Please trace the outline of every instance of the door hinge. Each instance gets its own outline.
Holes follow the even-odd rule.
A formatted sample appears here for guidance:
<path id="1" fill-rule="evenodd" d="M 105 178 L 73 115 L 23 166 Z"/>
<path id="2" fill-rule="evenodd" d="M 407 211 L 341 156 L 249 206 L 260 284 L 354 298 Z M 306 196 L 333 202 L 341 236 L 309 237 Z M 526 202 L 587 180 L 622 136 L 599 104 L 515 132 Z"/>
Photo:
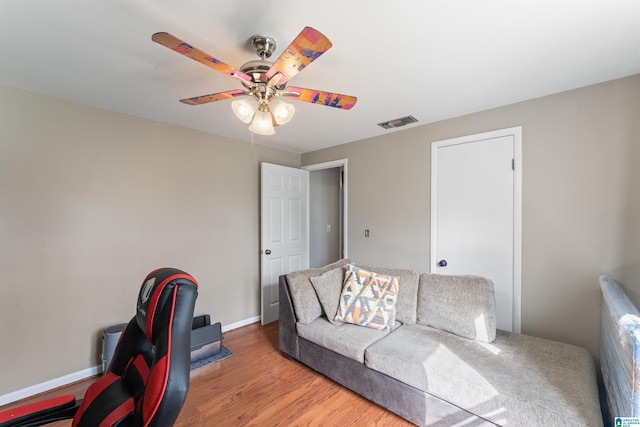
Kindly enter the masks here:
<path id="1" fill-rule="evenodd" d="M 513 171 L 514 169 L 515 171 L 515 159 L 512 159 L 511 166 Z"/>

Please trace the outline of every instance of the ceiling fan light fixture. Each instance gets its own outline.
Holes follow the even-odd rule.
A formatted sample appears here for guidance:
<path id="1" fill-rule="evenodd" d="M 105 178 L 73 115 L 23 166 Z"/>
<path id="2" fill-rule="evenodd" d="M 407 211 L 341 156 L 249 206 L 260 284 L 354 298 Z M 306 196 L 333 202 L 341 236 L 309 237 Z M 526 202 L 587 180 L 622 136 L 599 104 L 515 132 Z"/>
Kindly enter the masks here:
<path id="1" fill-rule="evenodd" d="M 292 118 L 295 113 L 295 109 L 293 105 L 288 103 L 284 101 L 280 98 L 276 98 L 271 101 L 270 105 L 270 109 L 272 114 L 275 121 L 278 125 L 283 125 L 289 122 Z"/>
<path id="2" fill-rule="evenodd" d="M 252 120 L 258 108 L 257 102 L 254 98 L 250 97 L 243 97 L 243 98 L 232 101 L 232 109 L 237 118 L 243 122 L 249 124 Z"/>
<path id="3" fill-rule="evenodd" d="M 272 115 L 268 110 L 266 111 L 259 110 L 255 114 L 251 123 L 249 130 L 253 133 L 261 135 L 271 135 L 275 134 L 275 130 L 273 126 Z"/>

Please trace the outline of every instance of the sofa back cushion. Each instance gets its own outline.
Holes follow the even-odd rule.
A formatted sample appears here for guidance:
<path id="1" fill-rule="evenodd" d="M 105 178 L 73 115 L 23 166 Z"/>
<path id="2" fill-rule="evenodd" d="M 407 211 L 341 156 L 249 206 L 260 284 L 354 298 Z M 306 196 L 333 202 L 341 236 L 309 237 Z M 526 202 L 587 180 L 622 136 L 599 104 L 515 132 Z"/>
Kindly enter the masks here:
<path id="1" fill-rule="evenodd" d="M 337 267 L 341 267 L 346 265 L 350 262 L 347 258 L 323 267 L 296 271 L 286 275 L 287 282 L 295 313 L 298 322 L 305 324 L 311 323 L 314 320 L 322 315 L 323 311 L 319 300 L 310 280 L 311 277 L 321 276 L 324 273 Z"/>
<path id="2" fill-rule="evenodd" d="M 359 267 L 380 274 L 398 277 L 399 287 L 396 305 L 396 321 L 406 324 L 416 324 L 416 319 L 419 276 L 417 272 L 412 270 L 404 269 L 370 267 L 363 265 L 355 264 Z"/>
<path id="3" fill-rule="evenodd" d="M 417 312 L 417 323 L 450 332 L 459 336 L 484 342 L 494 342 L 496 335 L 495 295 L 493 283 L 488 279 L 476 276 L 453 276 L 429 274 L 421 274 L 419 282 Z"/>

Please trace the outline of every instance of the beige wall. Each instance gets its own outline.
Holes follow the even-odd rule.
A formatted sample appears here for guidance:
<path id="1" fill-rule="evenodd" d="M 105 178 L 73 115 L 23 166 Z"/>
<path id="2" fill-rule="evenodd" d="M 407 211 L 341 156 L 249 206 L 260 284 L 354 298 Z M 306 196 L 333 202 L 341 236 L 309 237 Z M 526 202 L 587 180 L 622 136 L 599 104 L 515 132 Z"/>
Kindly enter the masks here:
<path id="1" fill-rule="evenodd" d="M 170 266 L 188 271 L 201 283 L 195 313 L 210 313 L 213 320 L 227 324 L 259 316 L 259 161 L 265 161 L 299 167 L 300 155 L 211 135 L 0 86 L 0 395 L 100 364 L 99 345 L 102 328 L 129 320 L 134 313 L 136 296 L 142 279 L 155 267 Z"/>
<path id="2" fill-rule="evenodd" d="M 430 228 L 430 142 L 438 140 L 515 126 L 523 127 L 523 228 L 522 329 L 524 333 L 555 339 L 587 347 L 596 355 L 599 350 L 599 313 L 601 296 L 597 280 L 602 271 L 611 273 L 624 287 L 635 302 L 640 304 L 640 130 L 640 75 L 435 123 L 416 127 L 303 155 L 303 166 L 348 157 L 349 258 L 367 264 L 412 268 L 422 272 L 428 271 Z M 364 229 L 370 229 L 370 238 L 364 238 Z"/>
<path id="3" fill-rule="evenodd" d="M 196 313 L 210 313 L 214 320 L 228 324 L 259 315 L 259 161 L 299 166 L 301 156 L 258 146 L 0 86 L 0 391 L 0 395 L 99 364 L 99 339 L 102 328 L 128 320 L 133 314 L 136 294 L 144 275 L 157 266 L 176 266 L 194 275 L 201 284 Z M 620 281 L 636 304 L 640 304 L 640 128 L 640 75 L 623 79 L 356 142 L 303 155 L 302 165 L 349 158 L 349 256 L 358 262 L 427 270 L 429 255 L 429 170 L 431 141 L 514 126 L 523 125 L 523 332 L 582 345 L 597 353 L 600 298 L 596 276 L 607 271 Z M 371 229 L 371 238 L 364 239 L 364 228 Z"/>

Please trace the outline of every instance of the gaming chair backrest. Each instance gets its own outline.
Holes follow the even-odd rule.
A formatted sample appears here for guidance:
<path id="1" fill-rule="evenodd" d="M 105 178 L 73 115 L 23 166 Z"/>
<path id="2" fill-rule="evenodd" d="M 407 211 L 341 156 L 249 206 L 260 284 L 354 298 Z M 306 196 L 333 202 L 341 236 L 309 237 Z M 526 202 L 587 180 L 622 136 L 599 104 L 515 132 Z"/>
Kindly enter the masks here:
<path id="1" fill-rule="evenodd" d="M 182 407 L 189 387 L 191 331 L 194 307 L 197 296 L 197 283 L 195 279 L 183 271 L 171 268 L 162 268 L 152 272 L 144 279 L 138 298 L 136 313 L 123 332 L 106 374 L 89 388 L 73 422 L 73 427 L 113 426 L 124 427 L 144 426 L 157 427 L 173 425 Z"/>

